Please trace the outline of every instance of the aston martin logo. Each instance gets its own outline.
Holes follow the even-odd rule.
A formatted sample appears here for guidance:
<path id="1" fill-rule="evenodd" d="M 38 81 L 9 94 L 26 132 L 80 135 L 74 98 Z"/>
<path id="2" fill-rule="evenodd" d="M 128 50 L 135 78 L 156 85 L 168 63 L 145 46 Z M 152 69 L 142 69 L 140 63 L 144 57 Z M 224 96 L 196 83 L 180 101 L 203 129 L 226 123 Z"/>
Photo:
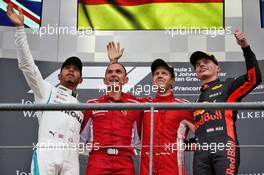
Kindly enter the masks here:
<path id="1" fill-rule="evenodd" d="M 223 85 L 224 84 L 220 84 L 215 86 L 211 89 L 213 90 L 216 90 L 222 87 Z"/>

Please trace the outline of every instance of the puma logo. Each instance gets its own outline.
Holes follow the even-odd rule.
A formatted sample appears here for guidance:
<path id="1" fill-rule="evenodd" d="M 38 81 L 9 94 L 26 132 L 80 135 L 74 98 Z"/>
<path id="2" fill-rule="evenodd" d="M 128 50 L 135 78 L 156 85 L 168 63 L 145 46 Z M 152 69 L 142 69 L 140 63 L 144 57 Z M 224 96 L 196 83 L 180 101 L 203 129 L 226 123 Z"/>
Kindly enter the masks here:
<path id="1" fill-rule="evenodd" d="M 50 131 L 48 132 L 50 133 L 54 136 L 55 136 L 56 132 L 52 133 L 54 132 Z"/>

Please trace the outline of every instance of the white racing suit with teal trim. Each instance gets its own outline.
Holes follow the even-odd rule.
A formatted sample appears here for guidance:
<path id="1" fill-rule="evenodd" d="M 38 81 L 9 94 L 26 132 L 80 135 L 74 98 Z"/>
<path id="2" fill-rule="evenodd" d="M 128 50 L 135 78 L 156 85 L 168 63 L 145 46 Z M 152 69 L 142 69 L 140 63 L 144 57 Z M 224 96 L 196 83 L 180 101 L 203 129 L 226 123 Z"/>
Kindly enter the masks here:
<path id="1" fill-rule="evenodd" d="M 38 145 L 42 148 L 37 148 L 33 155 L 31 171 L 31 175 L 79 175 L 79 162 L 78 149 L 75 148 L 79 143 L 79 133 L 83 119 L 83 115 L 81 111 L 46 111 L 42 112 L 38 112 L 38 120 L 39 124 L 38 137 Z M 54 87 L 43 79 L 39 70 L 35 64 L 28 45 L 26 34 L 23 27 L 21 27 L 16 29 L 15 42 L 17 46 L 18 54 L 18 64 L 24 75 L 28 84 L 33 91 L 36 104 L 37 103 L 52 103 L 56 104 L 67 103 L 78 103 L 78 100 L 72 95 L 72 91 L 63 86 Z"/>

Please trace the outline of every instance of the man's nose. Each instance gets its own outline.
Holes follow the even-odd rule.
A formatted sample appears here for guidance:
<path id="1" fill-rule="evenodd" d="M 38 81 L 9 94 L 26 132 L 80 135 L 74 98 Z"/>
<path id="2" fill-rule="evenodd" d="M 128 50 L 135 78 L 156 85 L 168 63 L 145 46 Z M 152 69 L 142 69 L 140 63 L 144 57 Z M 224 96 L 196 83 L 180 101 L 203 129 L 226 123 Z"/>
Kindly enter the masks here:
<path id="1" fill-rule="evenodd" d="M 199 65 L 199 67 L 204 67 L 205 65 L 205 63 L 201 62 Z"/>
<path id="2" fill-rule="evenodd" d="M 157 79 L 159 79 L 163 78 L 161 73 L 158 73 L 157 75 Z"/>
<path id="3" fill-rule="evenodd" d="M 117 75 L 116 71 L 113 71 L 111 75 L 111 76 L 116 77 Z"/>
<path id="4" fill-rule="evenodd" d="M 73 72 L 74 71 L 74 67 L 72 66 L 71 65 L 69 71 Z"/>

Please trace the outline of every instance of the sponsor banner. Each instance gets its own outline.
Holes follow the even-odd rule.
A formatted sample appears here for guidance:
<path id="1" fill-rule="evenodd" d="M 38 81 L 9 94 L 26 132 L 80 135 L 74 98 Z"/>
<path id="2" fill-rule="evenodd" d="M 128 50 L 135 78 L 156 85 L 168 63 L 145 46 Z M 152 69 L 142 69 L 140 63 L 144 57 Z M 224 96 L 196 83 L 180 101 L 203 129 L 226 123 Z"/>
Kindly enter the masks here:
<path id="1" fill-rule="evenodd" d="M 239 170 L 240 174 L 250 174 L 247 172 L 264 172 L 262 160 L 264 156 L 264 141 L 261 135 L 264 131 L 264 111 L 248 111 L 244 110 L 238 112 L 236 126 L 237 124 L 237 131 L 240 144 L 245 147 L 241 147 L 241 161 Z M 37 142 L 38 128 L 37 113 L 34 111 L 22 111 L 20 112 L 0 112 L 0 126 L 1 130 L 0 139 L 0 146 L 29 146 Z M 34 102 L 33 94 L 26 82 L 22 72 L 18 69 L 17 60 L 11 59 L 0 59 L 0 73 L 3 77 L 1 82 L 0 103 L 15 103 L 30 104 Z M 84 102 L 89 99 L 99 97 L 105 93 L 105 87 L 103 83 L 103 79 L 107 63 L 84 63 L 83 72 L 84 82 L 78 87 L 79 101 Z M 176 76 L 176 82 L 174 86 L 173 91 L 176 97 L 182 99 L 186 99 L 192 102 L 196 101 L 199 95 L 200 83 L 196 77 L 194 70 L 190 63 L 177 63 L 172 63 Z M 154 90 L 151 83 L 151 72 L 150 67 L 151 63 L 125 63 L 129 79 L 129 83 L 124 87 L 124 91 L 129 92 L 139 97 L 148 96 L 154 97 Z M 33 149 L 14 149 L 0 148 L 0 174 L 17 174 L 29 173 Z M 35 61 L 45 80 L 49 81 L 52 85 L 56 86 L 59 82 L 57 76 L 60 71 L 61 63 L 39 61 Z M 219 75 L 222 80 L 231 77 L 236 77 L 245 73 L 246 69 L 244 62 L 220 62 L 222 73 Z M 259 101 L 264 101 L 264 84 L 262 83 L 242 101 L 252 102 Z M 188 152 L 186 167 L 190 173 L 191 170 L 191 154 Z M 87 161 L 82 156 L 81 161 L 82 175 L 85 171 Z M 260 67 L 264 67 L 264 61 L 259 61 Z M 262 76 L 264 77 L 263 71 Z"/>

